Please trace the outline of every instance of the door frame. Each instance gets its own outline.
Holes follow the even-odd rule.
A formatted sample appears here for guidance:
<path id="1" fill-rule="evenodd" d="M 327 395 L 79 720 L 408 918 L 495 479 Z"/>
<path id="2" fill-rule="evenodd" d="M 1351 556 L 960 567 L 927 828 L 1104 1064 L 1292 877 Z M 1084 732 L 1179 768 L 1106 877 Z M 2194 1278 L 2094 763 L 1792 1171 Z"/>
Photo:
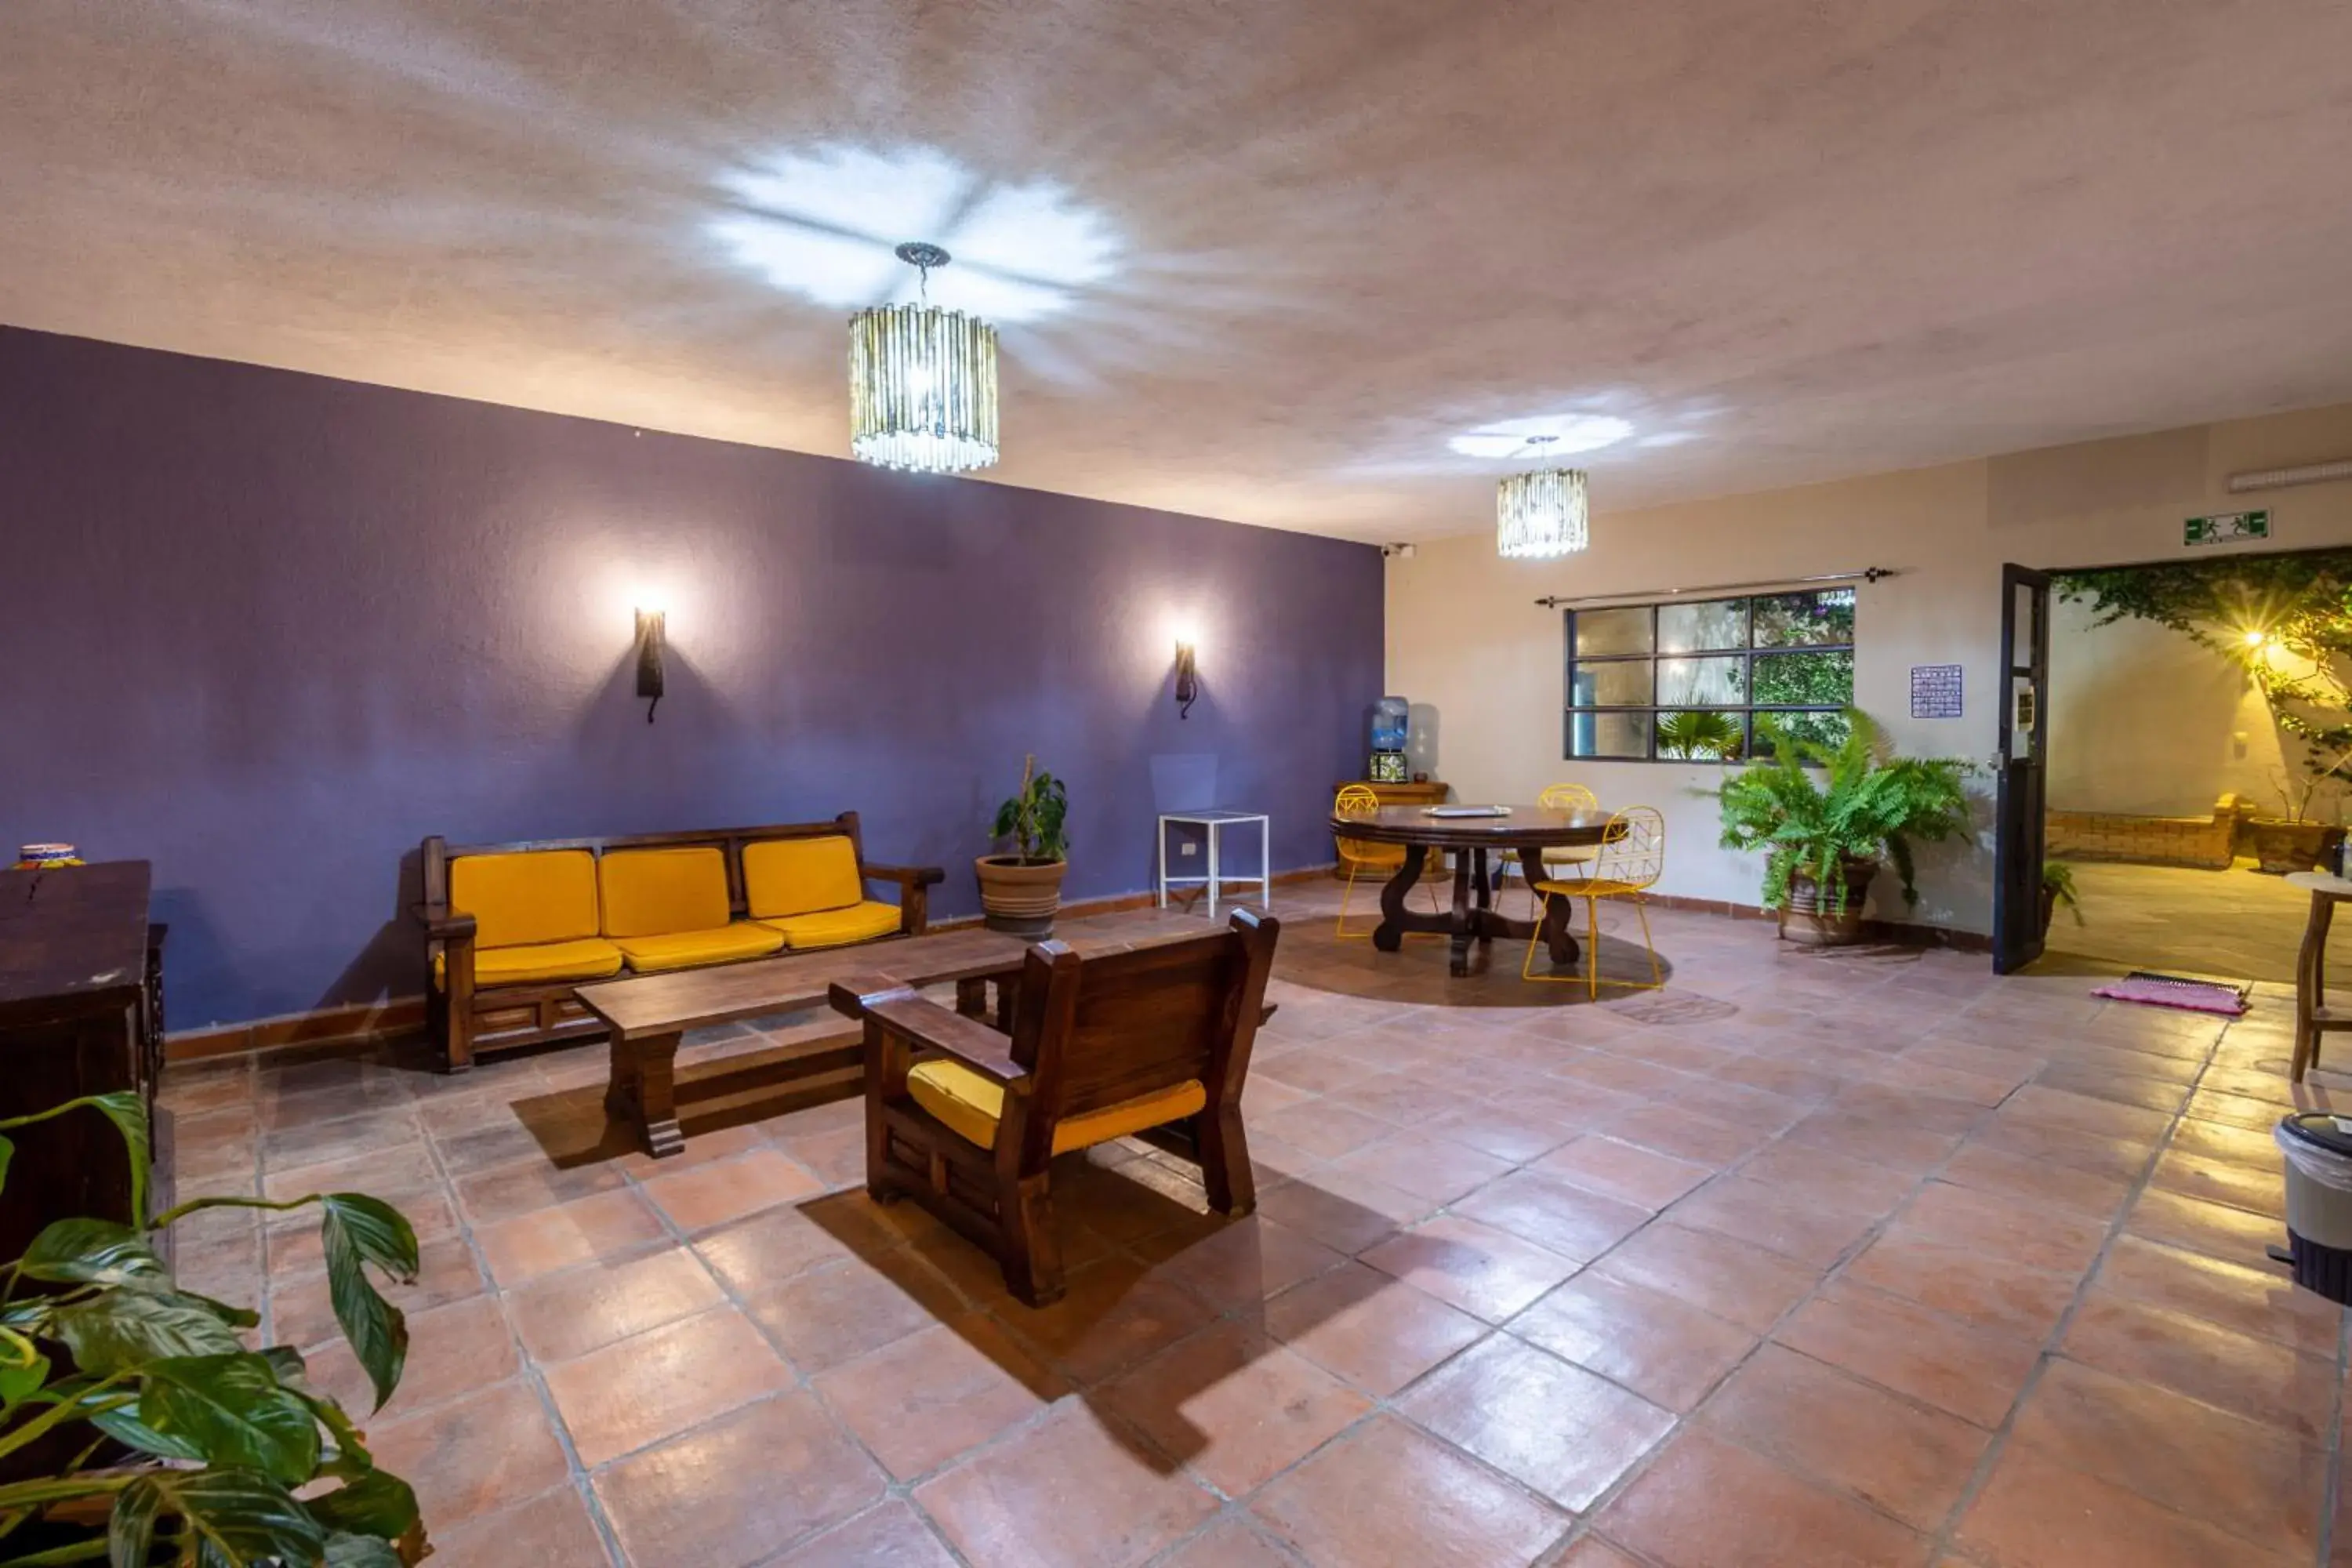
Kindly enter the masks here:
<path id="1" fill-rule="evenodd" d="M 1998 714 L 1992 936 L 1994 973 L 2011 973 L 2042 955 L 2043 934 L 2040 921 L 2042 865 L 2046 846 L 2050 622 L 2053 574 L 2005 562 L 2001 578 L 2002 600 L 1997 690 Z M 2025 647 L 2019 648 L 2021 590 L 2033 608 Z M 2023 754 L 2018 750 L 2021 728 L 2023 733 Z"/>

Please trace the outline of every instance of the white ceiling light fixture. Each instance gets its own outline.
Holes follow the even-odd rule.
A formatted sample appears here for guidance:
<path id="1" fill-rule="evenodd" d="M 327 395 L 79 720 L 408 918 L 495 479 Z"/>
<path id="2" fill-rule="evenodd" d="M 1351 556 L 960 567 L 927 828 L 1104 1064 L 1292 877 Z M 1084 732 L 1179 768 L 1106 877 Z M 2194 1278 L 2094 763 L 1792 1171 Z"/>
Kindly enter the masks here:
<path id="1" fill-rule="evenodd" d="M 967 471 L 993 465 L 999 458 L 997 338 L 994 329 L 975 316 L 929 305 L 928 271 L 950 262 L 949 252 L 936 245 L 911 241 L 896 247 L 896 255 L 921 273 L 918 303 L 873 307 L 852 317 L 849 353 L 853 453 L 859 460 L 883 467 L 925 472 Z"/>
<path id="2" fill-rule="evenodd" d="M 1589 545 L 1588 487 L 1586 472 L 1571 468 L 1547 468 L 1506 477 L 1497 487 L 1497 554 L 1505 559 L 1548 559 L 1584 551 Z M 1526 438 L 1520 455 L 1546 457 L 1556 437 L 1536 436 Z"/>

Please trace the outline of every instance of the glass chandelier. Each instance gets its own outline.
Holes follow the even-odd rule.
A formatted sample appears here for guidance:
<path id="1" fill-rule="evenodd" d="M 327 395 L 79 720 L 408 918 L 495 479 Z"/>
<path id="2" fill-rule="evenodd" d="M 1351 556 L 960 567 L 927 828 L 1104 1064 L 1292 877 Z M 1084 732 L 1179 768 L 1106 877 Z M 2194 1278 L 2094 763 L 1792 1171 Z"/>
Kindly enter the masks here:
<path id="1" fill-rule="evenodd" d="M 1587 474 L 1580 469 L 1554 468 L 1513 475 L 1500 481 L 1497 493 L 1497 552 L 1506 559 L 1546 559 L 1584 551 L 1589 543 Z M 1530 436 L 1526 446 L 1537 452 L 1555 437 Z"/>
<path id="2" fill-rule="evenodd" d="M 972 315 L 932 307 L 928 302 L 928 270 L 949 264 L 950 253 L 934 244 L 910 243 L 896 247 L 896 254 L 922 274 L 922 299 L 918 304 L 877 307 L 860 311 L 851 321 L 849 356 L 853 453 L 859 460 L 888 468 L 929 472 L 951 472 L 986 468 L 999 460 L 997 340 L 994 329 Z"/>

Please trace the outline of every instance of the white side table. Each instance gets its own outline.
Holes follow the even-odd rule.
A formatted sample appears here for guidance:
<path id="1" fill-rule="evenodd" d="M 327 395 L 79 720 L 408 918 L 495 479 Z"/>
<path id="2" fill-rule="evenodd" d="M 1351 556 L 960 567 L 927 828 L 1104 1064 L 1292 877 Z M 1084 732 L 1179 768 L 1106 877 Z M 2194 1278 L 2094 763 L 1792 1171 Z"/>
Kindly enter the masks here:
<path id="1" fill-rule="evenodd" d="M 1265 814 L 1220 808 L 1161 814 L 1158 820 L 1158 905 L 1164 910 L 1169 902 L 1169 889 L 1174 886 L 1204 885 L 1207 890 L 1208 918 L 1214 921 L 1221 887 L 1226 882 L 1256 883 L 1260 889 L 1262 908 L 1270 909 L 1271 878 L 1270 851 L 1270 817 Z M 1226 878 L 1220 869 L 1220 829 L 1234 825 L 1256 823 L 1261 834 L 1261 871 L 1257 877 Z M 1202 827 L 1206 835 L 1206 875 L 1198 877 L 1171 877 L 1168 871 L 1168 842 L 1171 825 Z"/>

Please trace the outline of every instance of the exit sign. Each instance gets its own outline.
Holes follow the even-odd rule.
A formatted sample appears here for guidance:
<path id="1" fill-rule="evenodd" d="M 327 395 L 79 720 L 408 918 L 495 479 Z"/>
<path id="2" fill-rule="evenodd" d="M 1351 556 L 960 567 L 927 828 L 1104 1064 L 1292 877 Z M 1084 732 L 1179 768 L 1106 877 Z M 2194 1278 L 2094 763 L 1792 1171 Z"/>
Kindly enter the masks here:
<path id="1" fill-rule="evenodd" d="M 2265 510 L 2190 518 L 2184 522 L 2184 544 L 2189 546 L 2213 545 L 2270 538 L 2270 513 Z"/>

